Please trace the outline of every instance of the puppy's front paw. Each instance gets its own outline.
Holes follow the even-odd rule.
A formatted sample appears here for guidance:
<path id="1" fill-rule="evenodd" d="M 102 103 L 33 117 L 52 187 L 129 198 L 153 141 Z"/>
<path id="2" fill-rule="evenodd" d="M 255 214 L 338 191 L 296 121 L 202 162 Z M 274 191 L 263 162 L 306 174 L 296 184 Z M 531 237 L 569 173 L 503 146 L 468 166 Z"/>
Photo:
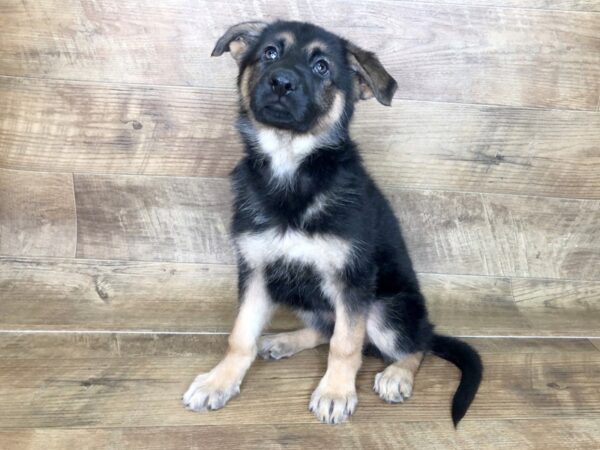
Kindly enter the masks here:
<path id="1" fill-rule="evenodd" d="M 237 381 L 224 383 L 214 371 L 198 375 L 186 392 L 183 397 L 183 403 L 186 408 L 195 411 L 216 410 L 222 408 L 230 399 L 239 394 L 241 381 Z"/>
<path id="2" fill-rule="evenodd" d="M 404 368 L 398 367 L 392 365 L 376 375 L 373 389 L 379 394 L 380 398 L 389 403 L 399 403 L 410 398 L 412 394 L 414 376 L 412 372 Z"/>
<path id="3" fill-rule="evenodd" d="M 341 423 L 347 420 L 349 416 L 353 414 L 356 408 L 358 401 L 355 389 L 347 390 L 349 391 L 333 390 L 319 386 L 312 394 L 309 409 L 322 422 L 332 424 L 336 424 Z"/>

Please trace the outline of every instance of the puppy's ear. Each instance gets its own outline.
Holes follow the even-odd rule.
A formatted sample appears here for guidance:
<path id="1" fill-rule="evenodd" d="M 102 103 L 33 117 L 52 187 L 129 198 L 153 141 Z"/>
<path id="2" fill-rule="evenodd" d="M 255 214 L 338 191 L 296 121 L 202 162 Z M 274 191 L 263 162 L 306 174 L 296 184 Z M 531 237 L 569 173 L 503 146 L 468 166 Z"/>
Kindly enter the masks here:
<path id="1" fill-rule="evenodd" d="M 220 56 L 225 52 L 229 51 L 238 64 L 239 64 L 250 47 L 257 41 L 261 34 L 268 24 L 261 21 L 250 21 L 237 24 L 230 27 L 227 31 L 217 42 L 210 56 Z"/>
<path id="2" fill-rule="evenodd" d="M 347 41 L 346 44 L 348 62 L 355 74 L 354 83 L 355 101 L 368 99 L 374 97 L 383 105 L 390 106 L 394 94 L 397 88 L 397 83 L 385 69 L 377 58 L 374 53 L 366 51 Z"/>

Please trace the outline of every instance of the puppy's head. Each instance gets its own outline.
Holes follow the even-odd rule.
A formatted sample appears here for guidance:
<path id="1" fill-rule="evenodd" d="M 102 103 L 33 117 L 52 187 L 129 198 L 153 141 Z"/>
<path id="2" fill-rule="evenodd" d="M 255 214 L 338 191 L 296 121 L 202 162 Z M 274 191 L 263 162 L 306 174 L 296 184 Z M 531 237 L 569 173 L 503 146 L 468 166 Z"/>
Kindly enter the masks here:
<path id="1" fill-rule="evenodd" d="M 242 110 L 261 126 L 287 130 L 297 133 L 309 133 L 318 134 L 341 125 L 345 126 L 353 111 L 354 101 L 374 97 L 383 105 L 390 105 L 397 86 L 395 81 L 387 72 L 374 54 L 363 50 L 348 41 L 312 24 L 297 22 L 278 21 L 271 24 L 260 22 L 245 22 L 232 26 L 218 41 L 211 55 L 219 56 L 228 51 L 239 64 L 238 84 Z"/>

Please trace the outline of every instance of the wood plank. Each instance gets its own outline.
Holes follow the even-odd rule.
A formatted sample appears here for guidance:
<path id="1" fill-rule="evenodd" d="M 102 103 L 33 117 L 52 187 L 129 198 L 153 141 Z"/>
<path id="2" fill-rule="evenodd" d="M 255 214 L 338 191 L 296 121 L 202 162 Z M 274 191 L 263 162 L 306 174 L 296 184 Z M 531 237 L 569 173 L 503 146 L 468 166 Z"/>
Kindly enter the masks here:
<path id="1" fill-rule="evenodd" d="M 219 342 L 212 337 L 203 347 L 203 355 L 173 354 L 169 356 L 146 356 L 132 357 L 119 355 L 117 346 L 114 357 L 96 358 L 92 347 L 87 355 L 70 356 L 70 347 L 63 347 L 63 356 L 59 357 L 54 349 L 51 358 L 2 358 L 5 369 L 0 374 L 0 405 L 5 413 L 0 418 L 0 427 L 38 428 L 43 427 L 107 428 L 165 426 L 314 424 L 314 419 L 306 407 L 310 395 L 324 371 L 327 357 L 327 346 L 304 352 L 291 359 L 277 362 L 257 361 L 248 374 L 240 396 L 222 410 L 208 414 L 196 414 L 183 410 L 179 399 L 187 384 L 198 372 L 209 369 L 219 360 L 226 346 L 226 337 L 222 335 Z M 483 420 L 600 419 L 600 407 L 597 393 L 600 386 L 600 352 L 589 350 L 589 342 L 583 339 L 581 351 L 545 353 L 517 353 L 509 343 L 503 353 L 482 353 L 486 374 L 478 397 L 464 421 L 479 424 Z M 386 405 L 371 392 L 372 378 L 384 365 L 379 361 L 368 357 L 360 372 L 358 382 L 360 405 L 351 423 L 358 425 L 428 421 L 443 421 L 451 428 L 448 405 L 456 383 L 457 371 L 448 363 L 430 356 L 422 366 L 417 378 L 414 397 L 404 405 Z M 2 334 L 0 340 L 9 341 L 15 336 Z M 20 346 L 25 353 L 28 347 L 21 338 Z M 163 338 L 147 336 L 150 340 Z M 514 346 L 521 348 L 518 339 Z"/>
<path id="2" fill-rule="evenodd" d="M 74 199 L 73 182 L 71 174 L 22 172 L 0 169 L 0 255 L 21 256 L 47 256 L 70 257 L 75 256 L 76 238 L 76 219 Z"/>
<path id="3" fill-rule="evenodd" d="M 217 2 L 207 0 L 184 5 L 172 0 L 159 3 L 105 1 L 101 4 L 72 0 L 65 3 L 46 0 L 32 8 L 16 0 L 3 4 L 0 27 L 3 31 L 0 52 L 4 75 L 99 81 L 185 85 L 207 87 L 232 88 L 235 76 L 234 63 L 224 58 L 209 61 L 209 54 L 216 40 L 226 27 L 243 19 L 291 18 L 312 21 L 355 40 L 364 47 L 378 50 L 383 61 L 400 82 L 398 98 L 596 110 L 600 93 L 600 42 L 597 36 L 600 17 L 595 13 L 531 10 L 405 2 L 331 0 L 327 2 L 304 1 L 299 3 L 289 0 L 266 4 L 261 3 Z M 356 23 L 346 17 L 361 17 L 360 33 L 356 31 Z"/>
<path id="4" fill-rule="evenodd" d="M 214 263 L 233 262 L 233 253 L 228 238 L 231 202 L 228 182 L 224 180 L 192 178 L 159 178 L 126 176 L 114 177 L 107 176 L 75 175 L 75 182 L 78 224 L 78 241 L 77 256 L 86 258 L 147 260 Z"/>
<path id="5" fill-rule="evenodd" d="M 12 331 L 0 334 L 0 353 L 6 358 L 23 360 L 58 359 L 72 358 L 77 359 L 150 358 L 201 358 L 206 356 L 206 348 L 221 347 L 226 336 L 218 334 L 174 334 L 149 332 L 131 333 L 100 333 L 96 332 L 84 333 L 66 333 L 43 332 L 36 333 Z M 598 348 L 594 344 L 599 344 L 600 339 L 570 338 L 462 338 L 485 354 L 520 354 L 598 353 Z"/>
<path id="6" fill-rule="evenodd" d="M 600 283 L 595 282 L 539 280 L 527 279 L 512 279 L 512 290 L 518 308 L 522 316 L 526 318 L 535 330 L 545 335 L 545 330 L 551 329 L 555 332 L 566 329 L 568 334 L 586 335 L 586 331 L 600 324 Z"/>
<path id="7" fill-rule="evenodd" d="M 235 267 L 218 265 L 86 260 L 32 260 L 3 258 L 0 264 L 0 330 L 140 330 L 229 333 L 237 308 L 237 280 Z M 482 277 L 449 276 L 430 274 L 419 274 L 420 281 L 428 299 L 432 320 L 437 323 L 440 332 L 463 335 L 514 335 L 525 336 L 539 333 L 524 317 L 513 301 L 508 280 Z M 301 325 L 289 312 L 282 310 L 271 324 L 271 330 L 297 329 Z M 571 331 L 562 327 L 556 329 L 542 324 L 538 327 L 550 335 L 574 335 Z M 584 335 L 597 335 L 597 327 L 591 321 Z M 536 313 L 543 316 L 543 304 Z"/>
<path id="8" fill-rule="evenodd" d="M 228 93 L 195 88 L 123 86 L 94 83 L 68 82 L 0 77 L 0 96 L 6 105 L 0 120 L 0 167 L 25 170 L 137 174 L 226 176 L 241 154 L 234 123 L 236 104 L 235 96 Z M 223 153 L 223 142 L 228 145 Z"/>
<path id="9" fill-rule="evenodd" d="M 534 195 L 599 199 L 600 195 L 600 114 L 586 112 L 537 110 L 465 105 L 413 102 L 395 102 L 392 108 L 381 110 L 376 103 L 366 103 L 357 107 L 357 116 L 352 129 L 353 135 L 359 144 L 368 168 L 379 183 L 392 187 L 399 187 Z"/>
<path id="10" fill-rule="evenodd" d="M 514 8 L 537 9 L 547 10 L 574 11 L 600 12 L 600 2 L 597 0 L 531 0 L 524 2 L 521 0 L 410 0 L 419 3 L 436 3 L 446 5 L 466 5 L 487 7 L 491 6 L 495 7 Z"/>
<path id="11" fill-rule="evenodd" d="M 0 77 L 0 96 L 6 100 L 7 107 L 0 121 L 0 167 L 27 170 L 191 176 L 226 177 L 241 155 L 241 143 L 234 128 L 237 106 L 234 92 L 194 88 L 123 86 L 89 83 L 7 78 Z M 557 197 L 600 198 L 600 112 L 552 111 L 406 101 L 398 101 L 393 108 L 384 109 L 375 102 L 365 102 L 358 107 L 352 133 L 361 147 L 367 166 L 379 182 L 391 187 L 423 188 L 486 192 L 531 194 Z"/>
<path id="12" fill-rule="evenodd" d="M 600 339 L 574 338 L 569 339 L 561 338 L 503 338 L 491 337 L 489 338 L 462 338 L 467 342 L 476 347 L 480 352 L 488 354 L 495 353 L 505 353 L 509 347 L 511 354 L 550 354 L 580 352 L 592 352 L 598 348 L 593 344 L 600 341 Z"/>
<path id="13" fill-rule="evenodd" d="M 87 330 L 131 330 L 229 332 L 236 313 L 237 303 L 237 281 L 235 267 L 229 266 L 163 263 L 135 263 L 88 260 L 35 260 L 1 259 L 0 264 L 0 329 Z M 275 329 L 294 327 L 296 323 L 283 318 L 275 324 Z"/>
<path id="14" fill-rule="evenodd" d="M 512 297 L 510 280 L 506 278 L 480 277 L 431 274 L 420 274 L 419 278 L 423 292 L 426 297 L 431 319 L 436 326 L 436 331 L 456 335 L 526 336 L 538 334 L 539 327 L 533 328 L 525 317 L 517 308 Z M 550 336 L 565 332 L 564 327 L 549 332 Z M 545 311 L 536 311 L 542 316 Z"/>
<path id="15" fill-rule="evenodd" d="M 0 431 L 0 443 L 13 450 L 62 450 L 66 448 L 83 448 L 87 450 L 122 449 L 157 449 L 161 450 L 191 448 L 210 448 L 262 449 L 270 448 L 334 448 L 338 449 L 367 448 L 424 448 L 436 450 L 456 449 L 495 450 L 534 449 L 538 448 L 596 450 L 598 446 L 598 419 L 545 419 L 541 420 L 502 420 L 466 421 L 456 431 L 445 422 L 407 422 L 400 424 L 346 424 L 342 426 L 330 427 L 313 424 L 218 426 L 143 427 L 106 429 L 64 429 L 44 428 L 21 430 Z"/>
<path id="16" fill-rule="evenodd" d="M 222 265 L 59 259 L 26 259 L 0 258 L 0 330 L 46 330 L 65 331 L 122 330 L 139 331 L 150 330 L 164 332 L 229 333 L 237 308 L 236 267 Z M 465 336 L 600 336 L 597 325 L 600 306 L 592 300 L 600 288 L 598 283 L 584 282 L 515 279 L 469 276 L 419 274 L 420 283 L 427 298 L 431 317 L 439 332 Z M 301 325 L 288 310 L 281 309 L 271 324 L 271 331 L 297 329 Z"/>
<path id="17" fill-rule="evenodd" d="M 428 191 L 385 189 L 404 229 L 408 246 L 418 271 L 463 275 L 512 276 L 593 280 L 600 274 L 600 237 L 596 229 L 600 219 L 600 201 Z M 78 218 L 78 256 L 86 258 L 177 261 L 182 262 L 233 263 L 234 257 L 226 237 L 229 219 L 230 198 L 226 181 L 194 178 L 162 178 L 80 175 L 75 177 Z"/>
<path id="18" fill-rule="evenodd" d="M 597 224 L 600 219 L 600 202 L 535 197 L 425 191 L 392 190 L 388 188 L 387 193 L 401 222 L 412 258 L 418 271 L 442 273 L 551 278 L 568 278 L 584 280 L 596 280 L 600 271 L 600 237 L 597 231 Z"/>
<path id="19" fill-rule="evenodd" d="M 12 169 L 65 171 L 96 170 L 100 172 L 111 172 L 120 169 L 126 172 L 137 173 L 143 162 L 155 124 L 149 120 L 147 115 L 153 108 L 148 109 L 142 113 L 140 109 L 142 88 L 137 90 L 108 86 L 98 89 L 86 84 L 69 84 L 26 79 L 0 78 L 0 94 L 6 107 L 1 118 L 0 142 L 3 149 L 0 159 L 3 167 Z M 145 92 L 148 102 L 152 97 L 152 92 Z"/>

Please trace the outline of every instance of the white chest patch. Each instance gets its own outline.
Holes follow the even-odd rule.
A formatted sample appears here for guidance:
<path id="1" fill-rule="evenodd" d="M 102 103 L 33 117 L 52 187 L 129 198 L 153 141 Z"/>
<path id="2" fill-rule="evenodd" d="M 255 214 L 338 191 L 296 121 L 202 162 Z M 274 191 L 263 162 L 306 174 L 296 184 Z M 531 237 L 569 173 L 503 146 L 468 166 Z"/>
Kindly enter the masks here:
<path id="1" fill-rule="evenodd" d="M 304 158 L 314 150 L 319 142 L 319 138 L 313 135 L 309 134 L 293 136 L 289 133 L 268 128 L 259 130 L 257 135 L 260 148 L 264 153 L 270 157 L 273 176 L 277 179 L 289 179 L 295 172 Z"/>
<path id="2" fill-rule="evenodd" d="M 295 262 L 314 266 L 321 274 L 330 274 L 343 268 L 347 263 L 351 253 L 352 246 L 348 241 L 331 235 L 311 235 L 298 231 L 292 230 L 282 233 L 273 228 L 259 233 L 242 233 L 234 239 L 238 250 L 244 259 L 251 268 L 260 268 L 281 259 L 287 262 Z"/>

